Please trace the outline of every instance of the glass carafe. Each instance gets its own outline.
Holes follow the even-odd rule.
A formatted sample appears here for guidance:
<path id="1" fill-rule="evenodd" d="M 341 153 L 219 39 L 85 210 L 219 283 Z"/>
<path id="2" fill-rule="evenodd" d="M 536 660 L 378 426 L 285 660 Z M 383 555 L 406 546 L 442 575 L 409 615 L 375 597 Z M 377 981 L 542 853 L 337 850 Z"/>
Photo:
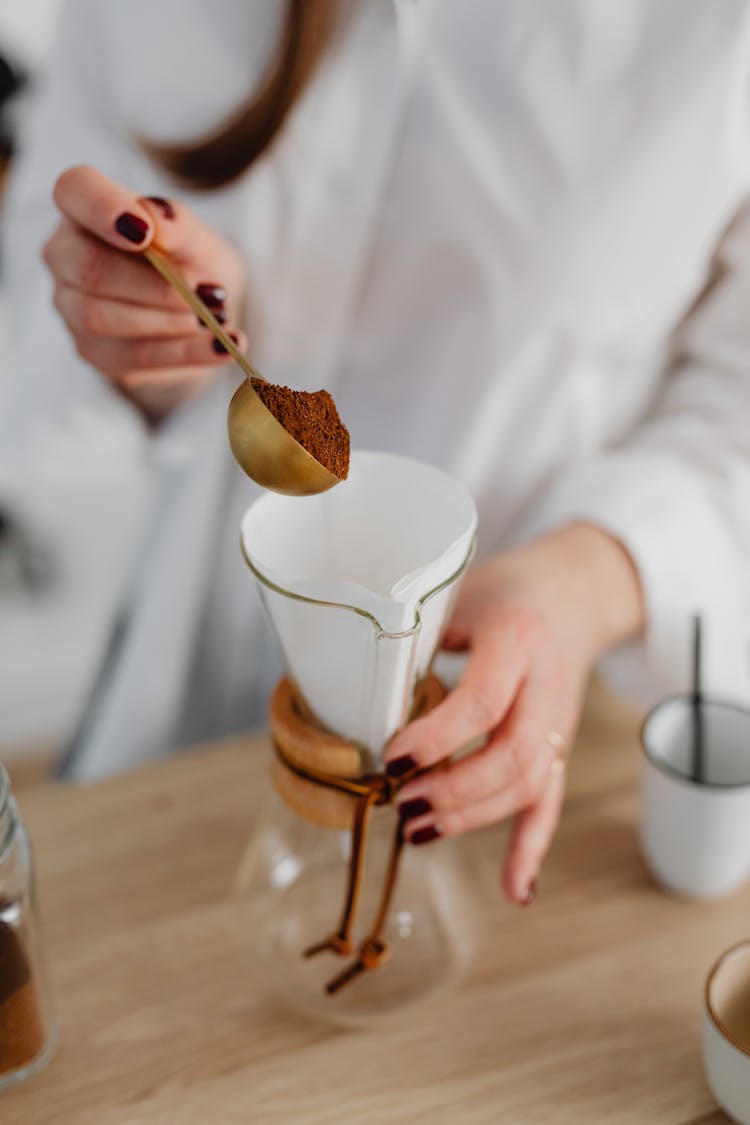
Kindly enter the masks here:
<path id="1" fill-rule="evenodd" d="M 274 783 L 283 800 L 270 800 L 268 815 L 251 839 L 238 876 L 242 941 L 269 981 L 305 1010 L 341 1022 L 368 1022 L 449 984 L 464 964 L 471 944 L 470 905 L 453 846 L 447 840 L 425 849 L 402 847 L 393 787 L 383 773 L 383 750 L 390 737 L 425 703 L 429 671 L 461 579 L 473 555 L 476 520 L 474 503 L 459 483 L 431 466 L 391 454 L 354 453 L 349 480 L 326 494 L 301 500 L 269 495 L 254 503 L 242 522 L 242 548 L 287 662 L 291 738 L 278 737 L 272 707 L 271 728 L 275 738 Z M 351 929 L 341 921 L 353 896 L 358 902 Z"/>
<path id="2" fill-rule="evenodd" d="M 423 849 L 405 847 L 384 933 L 390 955 L 375 971 L 362 973 L 332 995 L 327 989 L 352 963 L 352 957 L 326 952 L 306 958 L 308 948 L 329 933 L 339 921 L 351 854 L 351 834 L 310 823 L 287 808 L 275 793 L 269 793 L 263 816 L 252 835 L 236 878 L 239 936 L 246 965 L 258 983 L 294 1007 L 322 1020 L 354 1026 L 370 1025 L 456 984 L 468 963 L 474 946 L 473 908 L 467 876 L 452 841 L 442 841 Z M 373 811 L 360 903 L 352 933 L 355 949 L 369 933 L 379 903 L 397 816 L 392 807 Z"/>

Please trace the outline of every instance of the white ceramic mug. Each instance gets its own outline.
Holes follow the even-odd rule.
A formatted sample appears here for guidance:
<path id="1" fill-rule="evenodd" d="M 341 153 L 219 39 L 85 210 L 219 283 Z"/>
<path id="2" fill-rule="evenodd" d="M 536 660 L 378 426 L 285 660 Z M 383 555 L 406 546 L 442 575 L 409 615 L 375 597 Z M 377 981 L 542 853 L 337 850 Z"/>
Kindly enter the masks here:
<path id="1" fill-rule="evenodd" d="M 641 738 L 644 753 L 642 777 L 641 846 L 646 863 L 657 882 L 670 893 L 697 899 L 719 898 L 735 890 L 750 874 L 750 709 L 705 697 L 700 708 L 703 737 L 703 767 L 700 781 L 694 775 L 694 714 L 691 696 L 672 696 L 655 707 L 644 722 Z"/>
<path id="2" fill-rule="evenodd" d="M 724 952 L 711 970 L 706 983 L 703 1025 L 703 1054 L 706 1077 L 715 1098 L 732 1119 L 740 1125 L 750 1125 L 750 941 L 744 941 Z"/>

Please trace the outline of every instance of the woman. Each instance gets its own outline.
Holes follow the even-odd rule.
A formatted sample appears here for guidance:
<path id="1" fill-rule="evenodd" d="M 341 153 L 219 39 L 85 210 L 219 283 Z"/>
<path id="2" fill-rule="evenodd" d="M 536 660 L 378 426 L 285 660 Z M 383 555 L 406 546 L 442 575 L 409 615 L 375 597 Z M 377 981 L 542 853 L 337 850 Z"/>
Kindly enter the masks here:
<path id="1" fill-rule="evenodd" d="M 53 77 L 42 103 L 8 219 L 12 293 L 24 312 L 12 369 L 18 390 L 11 420 L 30 462 L 39 443 L 84 441 L 80 403 L 88 403 L 111 456 L 151 459 L 151 508 L 124 596 L 125 614 L 70 766 L 78 777 L 116 768 L 194 738 L 259 720 L 265 687 L 278 675 L 236 546 L 238 519 L 254 493 L 227 453 L 223 417 L 238 373 L 137 253 L 154 240 L 170 252 L 271 380 L 332 391 L 356 446 L 399 450 L 441 465 L 469 485 L 480 508 L 481 551 L 446 636 L 446 647 L 470 652 L 460 683 L 438 710 L 397 734 L 386 755 L 393 775 L 434 762 L 487 731 L 488 745 L 448 770 L 410 782 L 402 792 L 408 839 L 417 844 L 516 814 L 503 883 L 512 900 L 527 904 L 558 819 L 565 775 L 560 762 L 573 737 L 588 671 L 603 655 L 612 678 L 645 698 L 684 685 L 689 615 L 700 609 L 713 642 L 708 675 L 727 690 L 747 689 L 750 418 L 749 16 L 746 3 L 629 0 L 619 5 L 420 0 L 292 4 L 150 0 L 121 5 L 69 2 Z M 49 286 L 36 259 L 43 242 L 55 304 L 79 356 L 50 324 Z M 49 413 L 33 426 L 23 413 L 31 397 Z"/>

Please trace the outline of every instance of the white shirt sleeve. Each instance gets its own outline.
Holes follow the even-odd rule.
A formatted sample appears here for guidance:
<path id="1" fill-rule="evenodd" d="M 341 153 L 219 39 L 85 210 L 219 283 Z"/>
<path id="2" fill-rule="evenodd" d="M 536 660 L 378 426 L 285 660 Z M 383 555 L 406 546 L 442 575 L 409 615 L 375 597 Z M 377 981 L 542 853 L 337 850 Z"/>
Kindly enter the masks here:
<path id="1" fill-rule="evenodd" d="M 617 446 L 561 473 L 544 503 L 548 527 L 577 518 L 599 524 L 624 544 L 637 565 L 644 590 L 648 624 L 644 642 L 624 646 L 603 660 L 603 670 L 615 686 L 648 705 L 666 692 L 687 690 L 689 683 L 691 614 L 704 614 L 706 685 L 737 696 L 750 696 L 750 203 L 737 216 L 718 248 L 711 280 L 674 335 L 671 362 L 648 416 Z"/>

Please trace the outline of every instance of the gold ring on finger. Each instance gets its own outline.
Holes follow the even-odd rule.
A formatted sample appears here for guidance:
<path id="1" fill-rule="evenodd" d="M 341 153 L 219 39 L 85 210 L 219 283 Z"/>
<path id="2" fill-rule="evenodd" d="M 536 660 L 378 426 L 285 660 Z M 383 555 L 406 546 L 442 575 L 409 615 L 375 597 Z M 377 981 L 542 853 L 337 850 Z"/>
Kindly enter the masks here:
<path id="1" fill-rule="evenodd" d="M 547 742 L 558 754 L 565 750 L 565 740 L 559 732 L 555 730 L 548 731 L 546 738 Z"/>
<path id="2" fill-rule="evenodd" d="M 548 774 L 550 776 L 559 776 L 563 774 L 566 768 L 565 753 L 566 745 L 563 736 L 555 730 L 551 730 L 547 735 L 546 741 L 551 748 L 555 751 L 555 755 L 550 763 Z"/>

